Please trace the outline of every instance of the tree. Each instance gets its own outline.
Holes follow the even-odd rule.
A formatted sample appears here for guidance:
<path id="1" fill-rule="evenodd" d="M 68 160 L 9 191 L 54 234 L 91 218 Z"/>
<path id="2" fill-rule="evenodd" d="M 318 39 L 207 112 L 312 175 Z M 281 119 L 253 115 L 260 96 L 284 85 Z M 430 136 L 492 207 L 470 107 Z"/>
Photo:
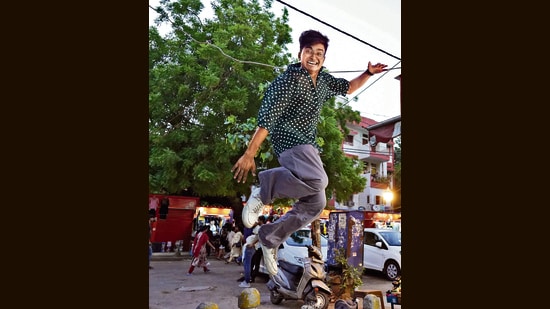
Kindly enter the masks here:
<path id="1" fill-rule="evenodd" d="M 170 22 L 173 30 L 163 38 L 155 27 L 149 28 L 149 188 L 152 193 L 189 194 L 205 197 L 222 196 L 239 205 L 238 197 L 243 193 L 248 194 L 252 177 L 245 183 L 237 184 L 229 170 L 243 152 L 255 129 L 257 114 L 265 87 L 280 73 L 280 69 L 291 62 L 291 55 L 287 52 L 286 44 L 292 42 L 288 25 L 288 11 L 284 9 L 279 19 L 270 11 L 272 0 L 265 0 L 261 7 L 258 0 L 216 0 L 211 2 L 215 17 L 202 20 L 198 17 L 204 8 L 200 0 L 183 0 L 175 1 L 161 0 L 156 10 L 159 14 L 157 22 Z M 367 180 L 362 177 L 363 165 L 361 161 L 345 156 L 341 148 L 344 136 L 348 134 L 347 122 L 360 120 L 359 112 L 353 110 L 346 104 L 338 103 L 332 98 L 323 107 L 318 128 L 318 141 L 322 148 L 322 158 L 329 180 L 327 200 L 334 196 L 338 202 L 347 200 L 348 196 L 364 189 Z M 268 141 L 259 151 L 257 165 L 259 170 L 279 166 Z M 313 225 L 313 244 L 320 247 L 319 225 L 317 220 Z M 291 200 L 278 200 L 275 205 L 290 205 Z"/>
<path id="2" fill-rule="evenodd" d="M 281 67 L 287 63 L 290 56 L 286 51 L 286 44 L 291 42 L 287 9 L 283 11 L 282 17 L 276 19 L 270 10 L 272 1 L 264 1 L 263 8 L 257 0 L 248 1 L 238 0 L 220 0 L 211 2 L 215 15 L 210 19 L 202 20 L 198 17 L 203 8 L 201 0 L 181 0 L 173 2 L 162 0 L 156 10 L 159 14 L 157 22 L 170 22 L 173 30 L 165 37 L 160 36 L 155 26 L 149 28 L 149 191 L 156 193 L 164 190 L 172 195 L 190 191 L 200 196 L 224 196 L 237 197 L 242 192 L 249 192 L 248 184 L 236 184 L 229 170 L 241 153 L 241 149 L 233 149 L 226 144 L 225 135 L 227 127 L 224 120 L 231 115 L 242 122 L 256 115 L 260 102 L 259 83 L 271 80 L 277 75 L 273 67 Z"/>
<path id="3" fill-rule="evenodd" d="M 172 32 L 165 37 L 161 37 L 155 27 L 150 27 L 149 56 L 149 181 L 151 192 L 165 191 L 174 194 L 193 192 L 199 196 L 240 196 L 242 192 L 248 193 L 251 179 L 245 184 L 236 184 L 229 170 L 242 153 L 256 125 L 255 117 L 259 108 L 264 89 L 280 72 L 276 70 L 291 62 L 285 46 L 291 42 L 287 9 L 279 19 L 270 11 L 272 0 L 266 0 L 262 8 L 257 0 L 219 0 L 211 2 L 215 15 L 212 19 L 198 19 L 204 5 L 198 0 L 181 0 L 174 2 L 162 0 L 156 9 L 159 14 L 158 21 L 172 23 Z M 345 156 L 341 149 L 341 145 L 346 121 L 359 121 L 360 115 L 348 106 L 332 99 L 323 106 L 321 121 L 319 125 L 319 142 L 323 149 L 322 157 L 329 179 L 327 199 L 334 195 L 338 201 L 346 200 L 350 194 L 363 190 L 366 180 L 359 176 L 363 169 L 361 162 Z M 278 166 L 268 143 L 264 143 L 258 162 L 259 169 Z M 279 201 L 286 204 L 290 201 Z"/>

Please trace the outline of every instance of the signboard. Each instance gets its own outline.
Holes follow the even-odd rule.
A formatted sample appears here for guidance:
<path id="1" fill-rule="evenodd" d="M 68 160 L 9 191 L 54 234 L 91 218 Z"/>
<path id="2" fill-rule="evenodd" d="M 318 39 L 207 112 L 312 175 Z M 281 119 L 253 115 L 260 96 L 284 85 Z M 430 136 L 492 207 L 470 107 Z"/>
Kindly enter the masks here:
<path id="1" fill-rule="evenodd" d="M 328 266 L 337 266 L 336 257 L 337 250 L 343 249 L 344 253 L 349 265 L 356 267 L 362 266 L 363 258 L 363 229 L 364 211 L 346 211 L 348 212 L 339 211 L 339 212 L 330 212 L 327 227 L 328 240 L 327 261 Z"/>

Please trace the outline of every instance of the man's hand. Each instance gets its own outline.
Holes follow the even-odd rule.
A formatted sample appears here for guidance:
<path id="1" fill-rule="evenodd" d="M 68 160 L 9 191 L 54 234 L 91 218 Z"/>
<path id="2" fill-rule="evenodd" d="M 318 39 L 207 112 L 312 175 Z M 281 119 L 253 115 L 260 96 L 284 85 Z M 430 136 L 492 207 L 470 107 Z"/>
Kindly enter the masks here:
<path id="1" fill-rule="evenodd" d="M 386 66 L 387 68 L 387 65 L 379 63 L 372 65 L 370 61 L 368 63 L 368 71 L 374 74 L 376 74 L 380 73 L 384 71 L 387 71 Z"/>
<path id="2" fill-rule="evenodd" d="M 249 170 L 253 176 L 256 176 L 256 165 L 253 156 L 248 156 L 245 152 L 245 154 L 241 156 L 234 166 L 232 167 L 231 172 L 234 173 L 234 179 L 236 179 L 238 183 L 241 182 L 246 182 L 248 175 Z"/>

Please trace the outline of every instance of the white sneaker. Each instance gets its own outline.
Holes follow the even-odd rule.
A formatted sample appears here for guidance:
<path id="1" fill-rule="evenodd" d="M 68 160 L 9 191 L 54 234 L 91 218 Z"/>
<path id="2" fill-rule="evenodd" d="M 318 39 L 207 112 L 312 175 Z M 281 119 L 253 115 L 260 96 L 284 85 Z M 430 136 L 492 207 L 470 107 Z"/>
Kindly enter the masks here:
<path id="1" fill-rule="evenodd" d="M 242 281 L 239 285 L 239 287 L 244 288 L 249 288 L 250 286 L 250 284 L 248 282 L 244 281 Z"/>
<path id="2" fill-rule="evenodd" d="M 242 219 L 244 226 L 248 228 L 252 228 L 257 221 L 259 216 L 263 212 L 264 205 L 261 200 L 260 195 L 260 191 L 261 187 L 258 186 L 253 188 L 250 196 L 242 211 Z"/>
<path id="3" fill-rule="evenodd" d="M 277 259 L 277 250 L 274 248 L 269 248 L 265 247 L 262 243 L 261 248 L 262 248 L 264 264 L 268 272 L 272 275 L 276 275 L 278 271 L 278 266 L 276 261 Z"/>

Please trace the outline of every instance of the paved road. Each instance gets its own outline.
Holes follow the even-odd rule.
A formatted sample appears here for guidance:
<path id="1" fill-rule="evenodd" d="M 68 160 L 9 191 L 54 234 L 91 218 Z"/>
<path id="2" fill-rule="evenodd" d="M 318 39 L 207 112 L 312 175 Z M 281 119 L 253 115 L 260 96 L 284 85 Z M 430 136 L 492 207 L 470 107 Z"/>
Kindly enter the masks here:
<path id="1" fill-rule="evenodd" d="M 243 288 L 238 287 L 238 279 L 242 276 L 243 268 L 234 263 L 228 264 L 214 258 L 209 259 L 211 272 L 206 274 L 200 269 L 195 269 L 193 276 L 185 276 L 191 260 L 187 257 L 178 258 L 154 258 L 151 264 L 154 268 L 149 271 L 149 309 L 196 309 L 199 304 L 205 302 L 215 302 L 220 309 L 238 309 L 238 298 Z M 272 304 L 269 299 L 269 292 L 266 286 L 268 277 L 260 277 L 250 286 L 259 290 L 261 301 L 259 309 L 300 309 L 304 302 L 287 300 L 278 305 Z M 381 290 L 383 294 L 392 287 L 391 281 L 386 280 L 382 275 L 374 272 L 367 272 L 363 277 L 362 289 L 368 289 Z M 391 305 L 386 303 L 384 309 L 390 309 Z M 400 305 L 395 305 L 395 309 L 400 309 Z M 332 302 L 329 308 L 333 308 L 334 304 Z"/>

